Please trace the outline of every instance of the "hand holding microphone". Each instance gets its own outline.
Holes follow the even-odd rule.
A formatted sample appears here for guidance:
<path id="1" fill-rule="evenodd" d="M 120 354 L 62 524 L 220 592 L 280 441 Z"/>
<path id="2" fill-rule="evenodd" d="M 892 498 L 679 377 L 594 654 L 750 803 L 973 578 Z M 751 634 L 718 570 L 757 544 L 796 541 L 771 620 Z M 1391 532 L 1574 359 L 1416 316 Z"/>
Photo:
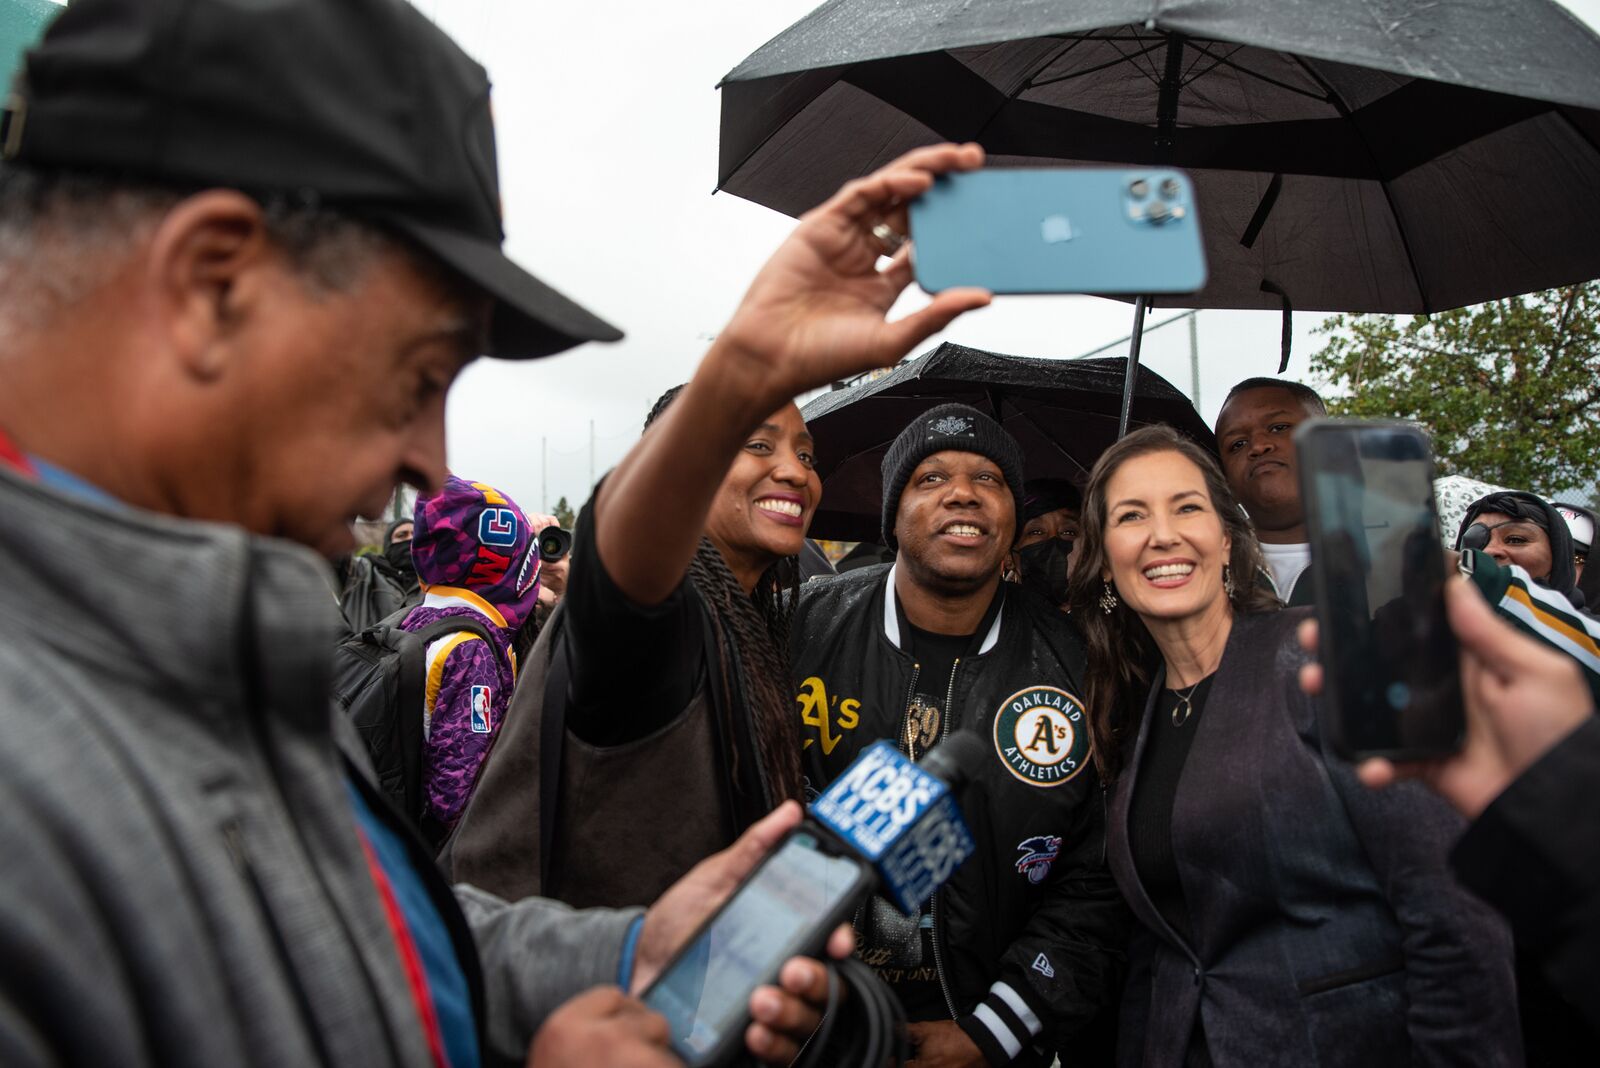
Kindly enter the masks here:
<path id="1" fill-rule="evenodd" d="M 919 766 L 884 741 L 871 746 L 816 799 L 807 822 L 789 834 L 671 960 L 643 996 L 644 1003 L 668 1019 L 674 1052 L 692 1067 L 723 1064 L 739 1049 L 753 990 L 773 980 L 783 962 L 796 955 L 818 955 L 831 931 L 849 918 L 878 886 L 903 910 L 912 914 L 972 853 L 975 845 L 954 797 L 969 777 L 965 769 L 985 751 L 979 740 L 960 733 L 933 750 Z"/>

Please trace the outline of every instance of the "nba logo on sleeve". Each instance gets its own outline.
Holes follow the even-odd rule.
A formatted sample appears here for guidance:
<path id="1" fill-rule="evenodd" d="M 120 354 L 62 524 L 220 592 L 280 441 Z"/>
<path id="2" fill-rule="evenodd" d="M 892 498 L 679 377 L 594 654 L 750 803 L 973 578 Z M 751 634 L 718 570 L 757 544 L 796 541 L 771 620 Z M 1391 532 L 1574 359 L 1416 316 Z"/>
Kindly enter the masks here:
<path id="1" fill-rule="evenodd" d="M 487 734 L 492 731 L 491 708 L 491 687 L 486 685 L 473 685 L 470 692 L 470 728 L 473 733 Z"/>

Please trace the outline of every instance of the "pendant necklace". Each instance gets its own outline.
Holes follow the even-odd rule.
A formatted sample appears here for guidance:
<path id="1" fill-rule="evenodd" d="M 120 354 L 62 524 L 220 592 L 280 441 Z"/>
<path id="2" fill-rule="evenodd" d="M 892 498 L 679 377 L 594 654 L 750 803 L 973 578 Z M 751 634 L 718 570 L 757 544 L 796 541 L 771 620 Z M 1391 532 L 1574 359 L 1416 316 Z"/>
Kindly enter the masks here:
<path id="1" fill-rule="evenodd" d="M 1183 726 L 1192 715 L 1192 699 L 1196 691 L 1205 680 L 1203 679 L 1190 687 L 1187 693 L 1175 689 L 1172 691 L 1178 699 L 1178 703 L 1172 711 L 1172 722 L 1174 726 Z"/>

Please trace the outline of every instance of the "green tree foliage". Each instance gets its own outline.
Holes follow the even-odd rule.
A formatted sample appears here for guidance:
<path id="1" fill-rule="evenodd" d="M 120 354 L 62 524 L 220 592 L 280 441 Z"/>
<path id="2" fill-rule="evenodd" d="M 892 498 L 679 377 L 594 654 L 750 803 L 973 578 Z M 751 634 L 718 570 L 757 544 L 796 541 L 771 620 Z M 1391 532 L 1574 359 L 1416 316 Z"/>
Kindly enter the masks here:
<path id="1" fill-rule="evenodd" d="M 575 520 L 575 513 L 563 494 L 554 505 L 553 513 L 561 527 L 570 530 L 574 527 Z"/>
<path id="2" fill-rule="evenodd" d="M 1310 364 L 1314 376 L 1330 385 L 1330 412 L 1349 416 L 1415 420 L 1431 432 L 1441 474 L 1462 474 L 1509 487 L 1551 494 L 1578 488 L 1594 495 L 1600 482 L 1600 282 L 1591 282 L 1427 316 L 1335 315 L 1318 329 L 1330 339 Z"/>

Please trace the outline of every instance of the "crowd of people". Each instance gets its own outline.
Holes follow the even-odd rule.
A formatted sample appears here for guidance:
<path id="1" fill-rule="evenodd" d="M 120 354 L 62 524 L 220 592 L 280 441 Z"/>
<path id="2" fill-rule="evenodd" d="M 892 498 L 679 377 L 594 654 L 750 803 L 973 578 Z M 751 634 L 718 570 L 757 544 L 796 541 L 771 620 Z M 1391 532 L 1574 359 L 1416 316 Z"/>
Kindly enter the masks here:
<path id="1" fill-rule="evenodd" d="M 0 844 L 0 1063 L 8 1065 L 675 1065 L 666 1027 L 636 996 L 863 749 L 885 739 L 918 761 L 957 731 L 978 735 L 985 754 L 962 798 L 976 853 L 912 915 L 873 897 L 824 954 L 860 957 L 903 1009 L 913 1066 L 1578 1065 L 1600 1050 L 1600 830 L 1586 791 L 1600 778 L 1600 640 L 1592 510 L 1509 490 L 1473 502 L 1453 537 L 1448 612 L 1461 649 L 1467 740 L 1457 755 L 1408 765 L 1343 760 L 1323 736 L 1310 546 L 1292 432 L 1327 409 L 1313 388 L 1275 377 L 1241 381 L 1220 409 L 1213 452 L 1166 426 L 1144 426 L 1107 448 L 1082 482 L 1036 478 L 1006 426 L 966 405 L 931 406 L 899 430 L 882 463 L 881 535 L 836 573 L 806 536 L 823 491 L 797 395 L 891 363 L 989 296 L 956 288 L 895 322 L 886 315 L 911 278 L 905 207 L 943 174 L 984 165 L 978 145 L 931 145 L 900 157 L 809 212 L 761 271 L 689 382 L 663 395 L 625 459 L 598 484 L 570 531 L 445 465 L 444 394 L 468 359 L 540 356 L 617 332 L 503 257 L 486 74 L 433 25 L 399 0 L 238 5 L 208 0 L 77 0 L 28 58 L 0 135 L 0 564 L 12 592 L 0 617 Z M 750 996 L 746 1054 L 766 1064 L 792 1063 L 829 1007 L 828 965 L 797 956 Z M 414 515 L 390 522 L 379 552 L 350 557 L 352 517 L 379 510 L 399 482 L 418 487 Z"/>

